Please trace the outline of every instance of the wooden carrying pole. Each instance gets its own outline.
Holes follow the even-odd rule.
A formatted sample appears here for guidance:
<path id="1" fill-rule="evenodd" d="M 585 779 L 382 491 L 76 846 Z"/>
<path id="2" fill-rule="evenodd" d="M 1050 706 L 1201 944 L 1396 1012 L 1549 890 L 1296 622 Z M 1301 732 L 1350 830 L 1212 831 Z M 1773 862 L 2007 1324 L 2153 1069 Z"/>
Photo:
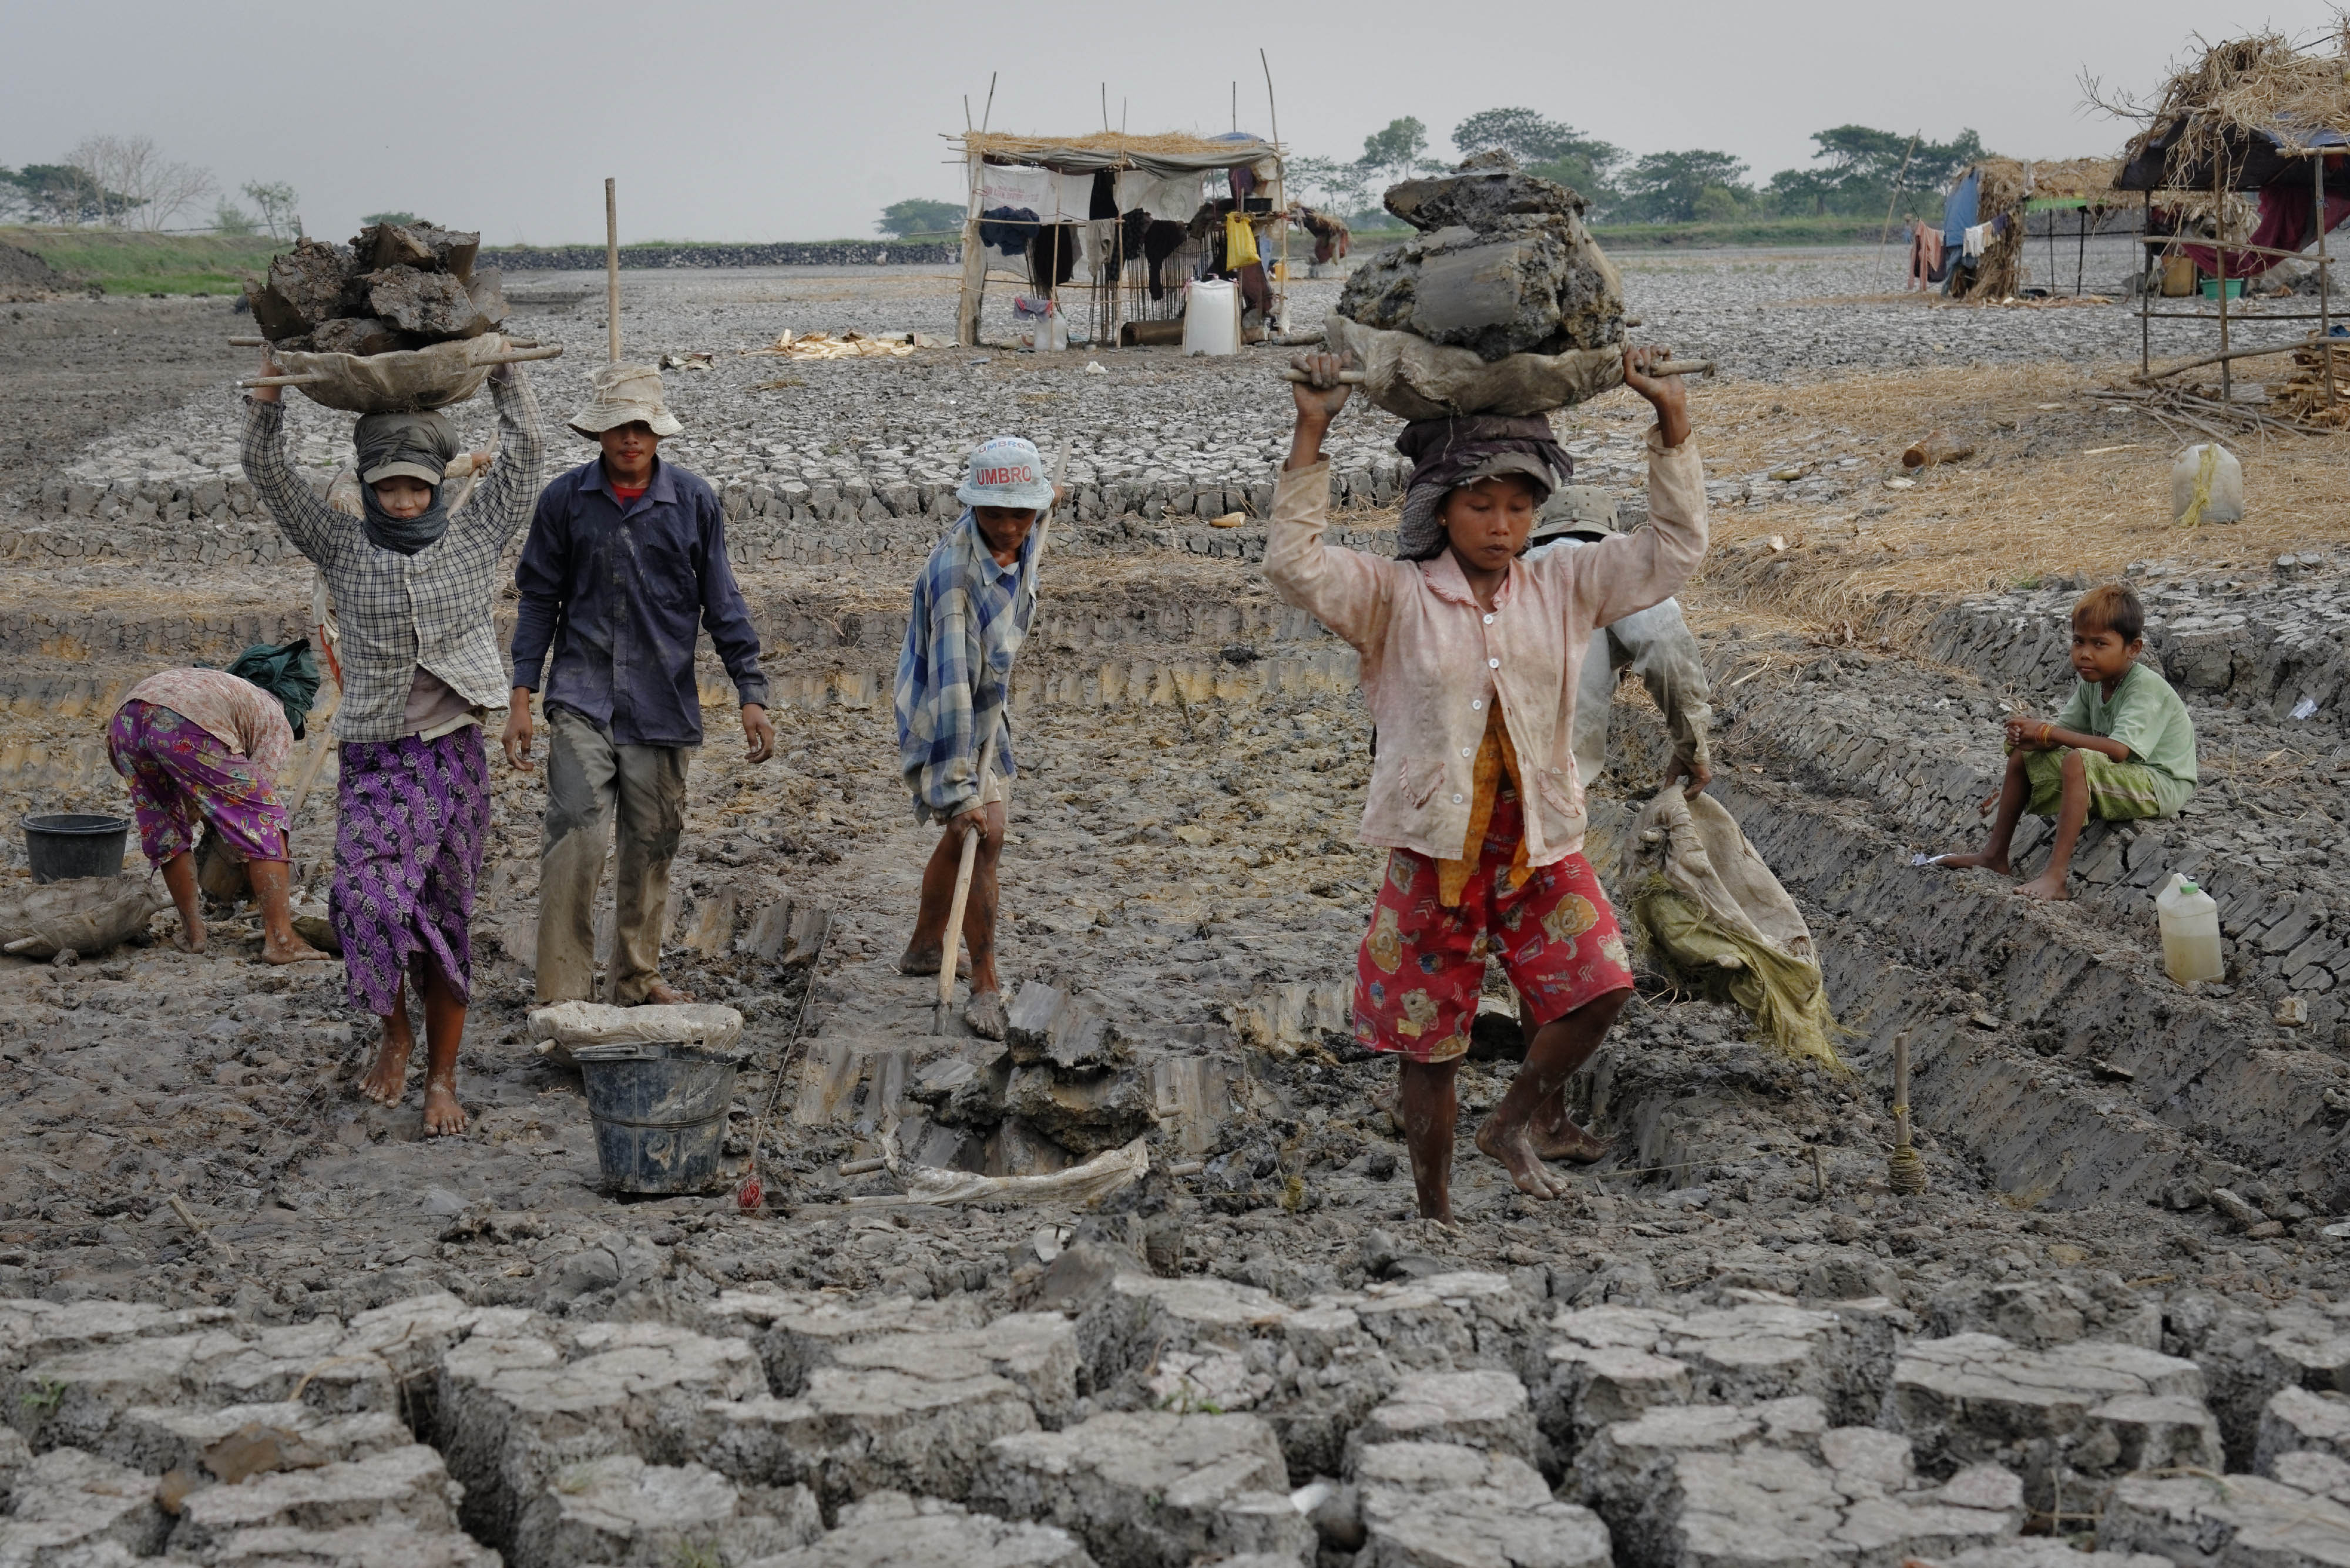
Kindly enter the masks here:
<path id="1" fill-rule="evenodd" d="M 616 181 L 608 176 L 605 182 L 607 223 L 608 362 L 617 363 L 620 360 L 621 342 L 619 317 L 619 293 L 617 230 Z"/>
<path id="2" fill-rule="evenodd" d="M 1908 1196 L 1922 1195 L 1928 1189 L 1928 1172 L 1911 1143 L 1909 1096 L 1910 1066 L 1908 1030 L 1898 1033 L 1893 1044 L 1895 1145 L 1888 1162 L 1888 1184 L 1895 1192 Z"/>

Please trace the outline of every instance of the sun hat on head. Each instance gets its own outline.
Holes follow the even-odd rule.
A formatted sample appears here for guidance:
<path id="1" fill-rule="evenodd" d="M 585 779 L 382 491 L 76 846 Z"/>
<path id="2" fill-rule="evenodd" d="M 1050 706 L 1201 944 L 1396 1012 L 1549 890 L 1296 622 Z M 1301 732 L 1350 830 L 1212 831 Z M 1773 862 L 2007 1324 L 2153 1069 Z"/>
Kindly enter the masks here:
<path id="1" fill-rule="evenodd" d="M 568 421 L 569 429 L 592 440 L 603 431 L 639 421 L 646 423 L 656 436 L 668 437 L 680 433 L 682 425 L 666 408 L 661 377 L 657 367 L 643 364 L 610 363 L 596 367 L 591 375 L 589 402 Z"/>
<path id="2" fill-rule="evenodd" d="M 1054 486 L 1045 472 L 1039 450 L 1026 439 L 1001 435 L 982 444 L 970 454 L 966 478 L 956 493 L 957 499 L 967 506 L 993 506 L 1021 509 L 1041 509 L 1052 504 Z"/>
<path id="3" fill-rule="evenodd" d="M 1598 485 L 1560 485 L 1544 505 L 1529 535 L 1530 546 L 1566 536 L 1596 541 L 1616 533 L 1618 525 L 1617 504 L 1612 493 Z"/>

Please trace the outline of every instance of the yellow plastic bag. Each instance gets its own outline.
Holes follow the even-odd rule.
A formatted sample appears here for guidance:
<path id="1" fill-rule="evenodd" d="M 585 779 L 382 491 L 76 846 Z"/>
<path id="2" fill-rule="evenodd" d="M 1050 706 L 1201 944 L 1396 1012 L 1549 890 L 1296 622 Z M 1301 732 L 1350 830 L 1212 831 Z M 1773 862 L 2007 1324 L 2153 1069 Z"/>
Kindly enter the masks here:
<path id="1" fill-rule="evenodd" d="M 1249 265 L 1258 263 L 1261 259 L 1253 226 L 1244 215 L 1235 213 L 1227 215 L 1225 221 L 1225 263 L 1227 270 L 1235 270 Z"/>

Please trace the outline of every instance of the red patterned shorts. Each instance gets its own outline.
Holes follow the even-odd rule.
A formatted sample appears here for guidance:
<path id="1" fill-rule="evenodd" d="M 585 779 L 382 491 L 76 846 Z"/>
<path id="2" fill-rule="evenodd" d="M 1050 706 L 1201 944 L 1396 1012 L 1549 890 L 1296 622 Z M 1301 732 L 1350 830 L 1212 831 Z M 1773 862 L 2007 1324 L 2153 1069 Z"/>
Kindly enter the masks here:
<path id="1" fill-rule="evenodd" d="M 1424 1063 L 1449 1062 L 1465 1054 L 1490 953 L 1497 957 L 1533 1012 L 1532 1026 L 1544 1025 L 1613 991 L 1631 989 L 1635 981 L 1614 911 L 1587 860 L 1579 853 L 1533 871 L 1523 886 L 1512 890 L 1507 882 L 1521 831 L 1520 804 L 1506 792 L 1496 805 L 1477 868 L 1454 909 L 1438 903 L 1438 864 L 1413 850 L 1393 849 L 1358 961 L 1358 979 L 1352 1007 L 1354 1037 L 1364 1047 Z"/>

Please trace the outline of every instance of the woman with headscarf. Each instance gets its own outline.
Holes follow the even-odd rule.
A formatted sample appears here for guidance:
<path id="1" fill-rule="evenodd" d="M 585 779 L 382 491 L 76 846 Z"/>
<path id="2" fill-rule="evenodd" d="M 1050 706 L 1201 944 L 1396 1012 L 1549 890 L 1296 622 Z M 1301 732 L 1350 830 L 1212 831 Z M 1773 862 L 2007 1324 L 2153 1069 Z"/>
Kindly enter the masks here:
<path id="1" fill-rule="evenodd" d="M 1498 957 L 1531 1010 L 1528 1055 L 1505 1096 L 1475 1135 L 1479 1149 L 1503 1162 L 1520 1192 L 1549 1199 L 1567 1190 L 1544 1158 L 1596 1159 L 1601 1147 L 1565 1116 L 1561 1088 L 1599 1044 L 1633 989 L 1627 956 L 1606 894 L 1581 851 L 1586 811 L 1571 744 L 1579 670 L 1595 629 L 1669 597 L 1701 560 L 1707 537 L 1703 479 L 1679 379 L 1648 375 L 1653 350 L 1626 350 L 1623 379 L 1658 410 L 1648 439 L 1650 527 L 1529 562 L 1519 560 L 1540 507 L 1572 468 L 1544 417 L 1415 421 L 1397 443 L 1414 462 L 1393 561 L 1326 545 L 1329 474 L 1322 438 L 1348 395 L 1336 355 L 1300 357 L 1295 441 L 1277 483 L 1264 570 L 1278 597 L 1312 613 L 1361 653 L 1359 680 L 1378 733 L 1362 836 L 1391 852 L 1357 967 L 1352 1027 L 1360 1044 L 1402 1058 L 1399 1099 L 1422 1216 L 1449 1222 L 1457 1066 L 1467 1052 L 1488 953 Z"/>
<path id="2" fill-rule="evenodd" d="M 185 950 L 201 954 L 206 946 L 193 850 L 198 825 L 206 825 L 245 867 L 264 919 L 264 961 L 283 964 L 328 957 L 296 937 L 291 926 L 289 823 L 274 784 L 290 754 L 295 735 L 283 701 L 241 677 L 218 669 L 189 668 L 160 671 L 134 686 L 110 721 L 108 736 L 109 759 L 129 784 L 142 853 L 161 874 L 179 913 Z"/>
<path id="3" fill-rule="evenodd" d="M 492 627 L 502 549 L 527 519 L 536 496 L 545 431 L 523 367 L 501 365 L 489 379 L 500 422 L 497 458 L 461 505 L 447 506 L 441 487 L 459 443 L 448 418 L 437 412 L 367 414 L 353 431 L 364 515 L 356 520 L 328 508 L 289 466 L 277 388 L 251 393 L 244 448 L 244 472 L 286 538 L 318 567 L 336 602 L 344 697 L 333 725 L 340 744 L 338 835 L 329 912 L 343 950 L 350 1002 L 381 1020 L 379 1045 L 359 1089 L 382 1105 L 400 1102 L 414 1042 L 406 1006 L 411 981 L 424 1005 L 428 1054 L 422 1124 L 428 1137 L 462 1133 L 466 1124 L 453 1079 L 471 987 L 470 916 L 491 808 L 482 722 L 507 701 L 507 682 Z"/>

